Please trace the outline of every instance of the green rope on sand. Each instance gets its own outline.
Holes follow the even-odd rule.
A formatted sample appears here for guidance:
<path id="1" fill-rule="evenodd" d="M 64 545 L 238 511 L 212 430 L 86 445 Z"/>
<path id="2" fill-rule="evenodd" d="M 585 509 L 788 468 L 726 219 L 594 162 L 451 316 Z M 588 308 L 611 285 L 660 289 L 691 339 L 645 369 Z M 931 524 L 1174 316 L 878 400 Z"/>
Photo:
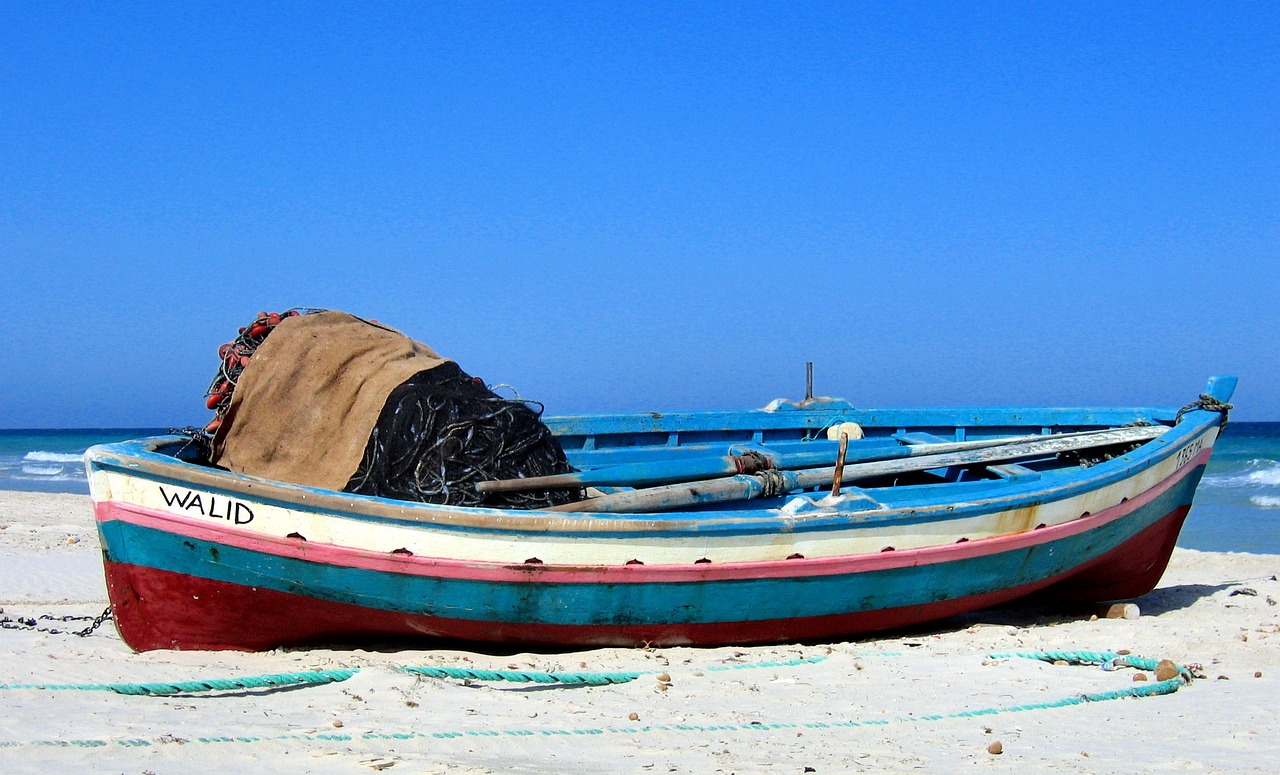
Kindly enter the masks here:
<path id="1" fill-rule="evenodd" d="M 1043 651 L 1041 652 L 1016 652 L 988 655 L 992 659 L 1023 658 L 1049 662 L 1063 661 L 1072 664 L 1097 664 L 1108 670 L 1126 666 L 1142 670 L 1154 671 L 1161 661 L 1133 655 L 1107 652 L 1065 651 Z M 1183 679 L 1183 683 L 1190 683 L 1194 677 L 1190 669 L 1179 665 L 1175 665 L 1179 677 Z"/>
<path id="2" fill-rule="evenodd" d="M 39 690 L 102 690 L 127 695 L 155 696 L 323 685 L 347 680 L 359 672 L 359 668 L 275 674 L 226 679 L 210 679 L 171 683 L 164 682 L 91 684 L 22 684 L 0 685 L 0 690 L 34 689 Z M 433 666 L 396 667 L 401 672 L 435 678 L 477 681 L 501 681 L 519 683 L 560 684 L 570 686 L 599 686 L 626 683 L 658 671 L 628 672 L 558 672 L 495 670 Z M 1177 666 L 1178 674 L 1169 679 L 1112 691 L 1074 696 L 1053 702 L 999 709 L 988 709 L 952 714 L 958 716 L 988 715 L 1000 712 L 1048 708 L 1130 697 L 1145 697 L 1172 693 L 1192 680 L 1192 673 L 1185 667 Z M 1107 652 L 1077 651 L 1042 651 L 989 654 L 992 659 L 1022 658 L 1048 662 L 1064 661 L 1070 664 L 1097 664 L 1109 669 L 1124 666 L 1154 671 L 1159 661 L 1141 657 Z M 817 663 L 827 659 L 823 656 L 784 661 L 769 661 L 705 668 L 710 671 L 736 669 L 786 667 Z"/>
<path id="3" fill-rule="evenodd" d="M 126 695 L 161 696 L 210 692 L 267 689 L 328 684 L 347 680 L 359 672 L 360 668 L 276 674 L 225 679 L 210 679 L 171 683 L 164 682 L 91 684 L 20 684 L 0 685 L 0 690 L 55 690 L 109 691 Z M 432 666 L 408 666 L 394 668 L 402 672 L 429 677 L 479 681 L 501 681 L 517 683 L 559 684 L 571 686 L 599 686 L 625 683 L 658 671 L 634 672 L 553 672 L 479 669 Z M 742 664 L 709 669 L 731 669 L 785 667 L 820 662 L 827 658 L 823 656 L 780 662 L 775 661 Z"/>
<path id="4" fill-rule="evenodd" d="M 23 689 L 101 691 L 109 691 L 126 695 L 154 696 L 254 689 L 270 689 L 304 685 L 319 685 L 343 681 L 358 673 L 356 669 L 313 671 L 302 673 L 289 673 L 227 679 L 210 679 L 171 683 L 165 682 L 90 684 L 26 684 L 0 685 L 0 689 L 12 690 Z"/>
<path id="5" fill-rule="evenodd" d="M 446 678 L 481 681 L 531 682 L 545 684 L 584 685 L 596 686 L 625 683 L 634 680 L 643 674 L 639 672 L 627 672 L 605 673 L 591 672 L 569 673 L 556 673 L 533 671 L 501 671 L 439 667 L 404 667 L 399 669 L 405 672 L 436 678 Z"/>
<path id="6" fill-rule="evenodd" d="M 1155 671 L 1160 661 L 1143 657 L 1108 652 L 1064 651 L 1045 651 L 1041 652 L 1017 652 L 990 654 L 991 659 L 1022 658 L 1048 662 L 1066 662 L 1070 664 L 1097 664 L 1108 670 L 1118 667 L 1127 666 L 1142 670 Z M 1175 665 L 1178 673 L 1169 679 L 1137 685 L 1124 689 L 1076 696 L 1045 705 L 1037 705 L 1030 708 L 1056 707 L 1131 697 L 1144 697 L 1171 694 L 1192 681 L 1194 677 L 1190 669 L 1180 665 Z"/>
<path id="7" fill-rule="evenodd" d="M 272 736 L 213 736 L 178 740 L 172 737 L 146 738 L 107 738 L 66 740 L 0 741 L 0 749 L 34 746 L 98 748 L 107 746 L 142 747 L 181 743 L 219 744 L 230 743 L 327 742 L 381 742 L 389 740 L 441 740 L 472 737 L 528 737 L 535 736 L 634 735 L 659 732 L 704 733 L 745 732 L 760 733 L 776 730 L 836 731 L 901 724 L 916 724 L 1065 707 L 1094 702 L 1169 694 L 1192 680 L 1191 670 L 1179 666 L 1179 673 L 1172 678 L 1127 689 L 1077 695 L 1047 702 L 905 717 L 822 721 L 795 721 L 658 724 L 563 728 L 490 728 L 430 731 L 369 731 L 361 733 L 321 732 L 280 734 Z M 1103 652 L 1065 651 L 990 654 L 993 659 L 1021 658 L 1075 664 L 1098 664 L 1109 670 L 1122 665 L 1146 670 L 1155 669 L 1157 661 L 1140 657 Z M 461 673 L 474 673 L 477 678 L 493 675 L 505 680 L 537 681 L 543 675 L 571 676 L 642 675 L 647 673 L 601 674 L 545 674 L 528 672 L 460 670 L 448 677 L 472 677 Z M 824 658 L 809 658 L 777 663 L 765 662 L 726 666 L 721 669 L 787 666 L 818 662 Z M 425 674 L 422 668 L 407 668 L 407 672 Z M 3 688 L 89 688 L 85 687 L 10 687 Z M 326 671 L 336 675 L 352 671 Z M 192 682 L 212 685 L 217 682 Z"/>

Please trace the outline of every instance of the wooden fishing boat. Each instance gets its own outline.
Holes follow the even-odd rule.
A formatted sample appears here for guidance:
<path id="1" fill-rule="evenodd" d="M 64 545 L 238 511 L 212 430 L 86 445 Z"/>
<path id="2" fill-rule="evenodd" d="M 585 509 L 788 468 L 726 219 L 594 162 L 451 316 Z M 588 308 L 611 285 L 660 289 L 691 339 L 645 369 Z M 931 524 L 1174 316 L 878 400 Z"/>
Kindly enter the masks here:
<path id="1" fill-rule="evenodd" d="M 505 510 L 412 503 L 269 481 L 196 464 L 180 437 L 159 437 L 91 448 L 86 460 L 116 627 L 133 649 L 243 649 L 412 637 L 560 646 L 735 644 L 831 639 L 932 621 L 1039 593 L 1076 601 L 1127 600 L 1152 590 L 1166 566 L 1225 415 L 1235 378 L 1215 376 L 1198 402 L 1183 408 L 1075 408 L 858 409 L 841 400 L 815 399 L 750 411 L 560 417 L 547 420 L 593 497 L 557 510 Z"/>

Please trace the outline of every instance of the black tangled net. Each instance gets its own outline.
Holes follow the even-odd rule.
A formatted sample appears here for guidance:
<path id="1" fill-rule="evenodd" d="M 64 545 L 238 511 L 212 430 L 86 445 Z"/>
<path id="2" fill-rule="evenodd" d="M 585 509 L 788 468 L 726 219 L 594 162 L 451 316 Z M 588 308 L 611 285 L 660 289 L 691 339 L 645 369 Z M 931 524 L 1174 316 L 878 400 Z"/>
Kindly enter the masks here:
<path id="1" fill-rule="evenodd" d="M 531 477 L 574 472 L 553 433 L 540 421 L 541 405 L 535 411 L 528 402 L 500 397 L 450 361 L 415 375 L 390 392 L 369 439 L 361 464 L 344 489 L 349 492 L 426 503 L 525 509 L 543 508 L 580 500 L 584 494 L 580 488 L 477 494 L 478 481 Z"/>

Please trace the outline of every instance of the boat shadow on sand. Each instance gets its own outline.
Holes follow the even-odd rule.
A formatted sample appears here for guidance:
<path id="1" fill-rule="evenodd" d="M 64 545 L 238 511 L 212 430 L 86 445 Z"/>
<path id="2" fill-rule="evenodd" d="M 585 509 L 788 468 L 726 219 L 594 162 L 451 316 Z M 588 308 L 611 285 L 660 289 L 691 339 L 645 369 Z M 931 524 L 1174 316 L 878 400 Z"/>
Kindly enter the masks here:
<path id="1" fill-rule="evenodd" d="M 1104 616 L 1109 604 L 1066 604 L 1051 601 L 1033 602 L 1024 600 L 997 607 L 960 615 L 914 627 L 884 631 L 870 635 L 871 639 L 917 638 L 983 626 L 1009 626 L 1021 628 L 1059 625 Z M 366 650 L 379 653 L 426 652 L 466 652 L 498 657 L 510 657 L 522 654 L 539 655 L 570 654 L 591 651 L 591 647 L 574 648 L 525 644 L 505 644 L 441 639 L 427 645 L 420 639 L 378 639 L 324 644 L 326 648 Z M 1141 597 L 1126 601 L 1137 604 L 1142 616 L 1157 616 L 1190 607 L 1203 598 L 1240 586 L 1237 581 L 1220 584 L 1183 584 L 1159 588 Z M 826 639 L 800 641 L 775 645 L 830 645 L 842 641 Z M 637 649 L 663 649 L 666 643 L 638 644 Z M 287 648 L 282 651 L 307 651 L 315 645 Z"/>
<path id="2" fill-rule="evenodd" d="M 1039 602 L 1017 601 L 1008 605 L 960 615 L 911 631 L 914 634 L 937 633 L 979 625 L 995 625 L 1025 627 L 1052 625 L 1087 620 L 1093 617 L 1103 617 L 1110 604 L 1066 604 L 1049 601 Z M 1200 600 L 1239 585 L 1232 582 L 1218 584 L 1181 584 L 1158 588 L 1141 597 L 1114 602 L 1136 604 L 1142 616 L 1157 616 L 1190 607 Z"/>

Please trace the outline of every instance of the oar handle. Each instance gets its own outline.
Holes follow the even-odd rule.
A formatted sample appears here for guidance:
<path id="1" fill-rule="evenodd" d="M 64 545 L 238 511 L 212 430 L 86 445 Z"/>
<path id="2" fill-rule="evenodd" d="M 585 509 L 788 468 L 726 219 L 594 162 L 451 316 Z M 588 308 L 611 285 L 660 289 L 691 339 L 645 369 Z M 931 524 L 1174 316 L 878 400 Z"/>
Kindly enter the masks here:
<path id="1" fill-rule="evenodd" d="M 477 482 L 476 491 L 482 494 L 501 492 L 595 486 L 641 486 L 691 480 L 712 477 L 754 473 L 776 467 L 774 459 L 760 452 L 748 450 L 738 454 L 678 461 L 661 461 L 618 465 L 600 469 L 546 476 Z"/>

